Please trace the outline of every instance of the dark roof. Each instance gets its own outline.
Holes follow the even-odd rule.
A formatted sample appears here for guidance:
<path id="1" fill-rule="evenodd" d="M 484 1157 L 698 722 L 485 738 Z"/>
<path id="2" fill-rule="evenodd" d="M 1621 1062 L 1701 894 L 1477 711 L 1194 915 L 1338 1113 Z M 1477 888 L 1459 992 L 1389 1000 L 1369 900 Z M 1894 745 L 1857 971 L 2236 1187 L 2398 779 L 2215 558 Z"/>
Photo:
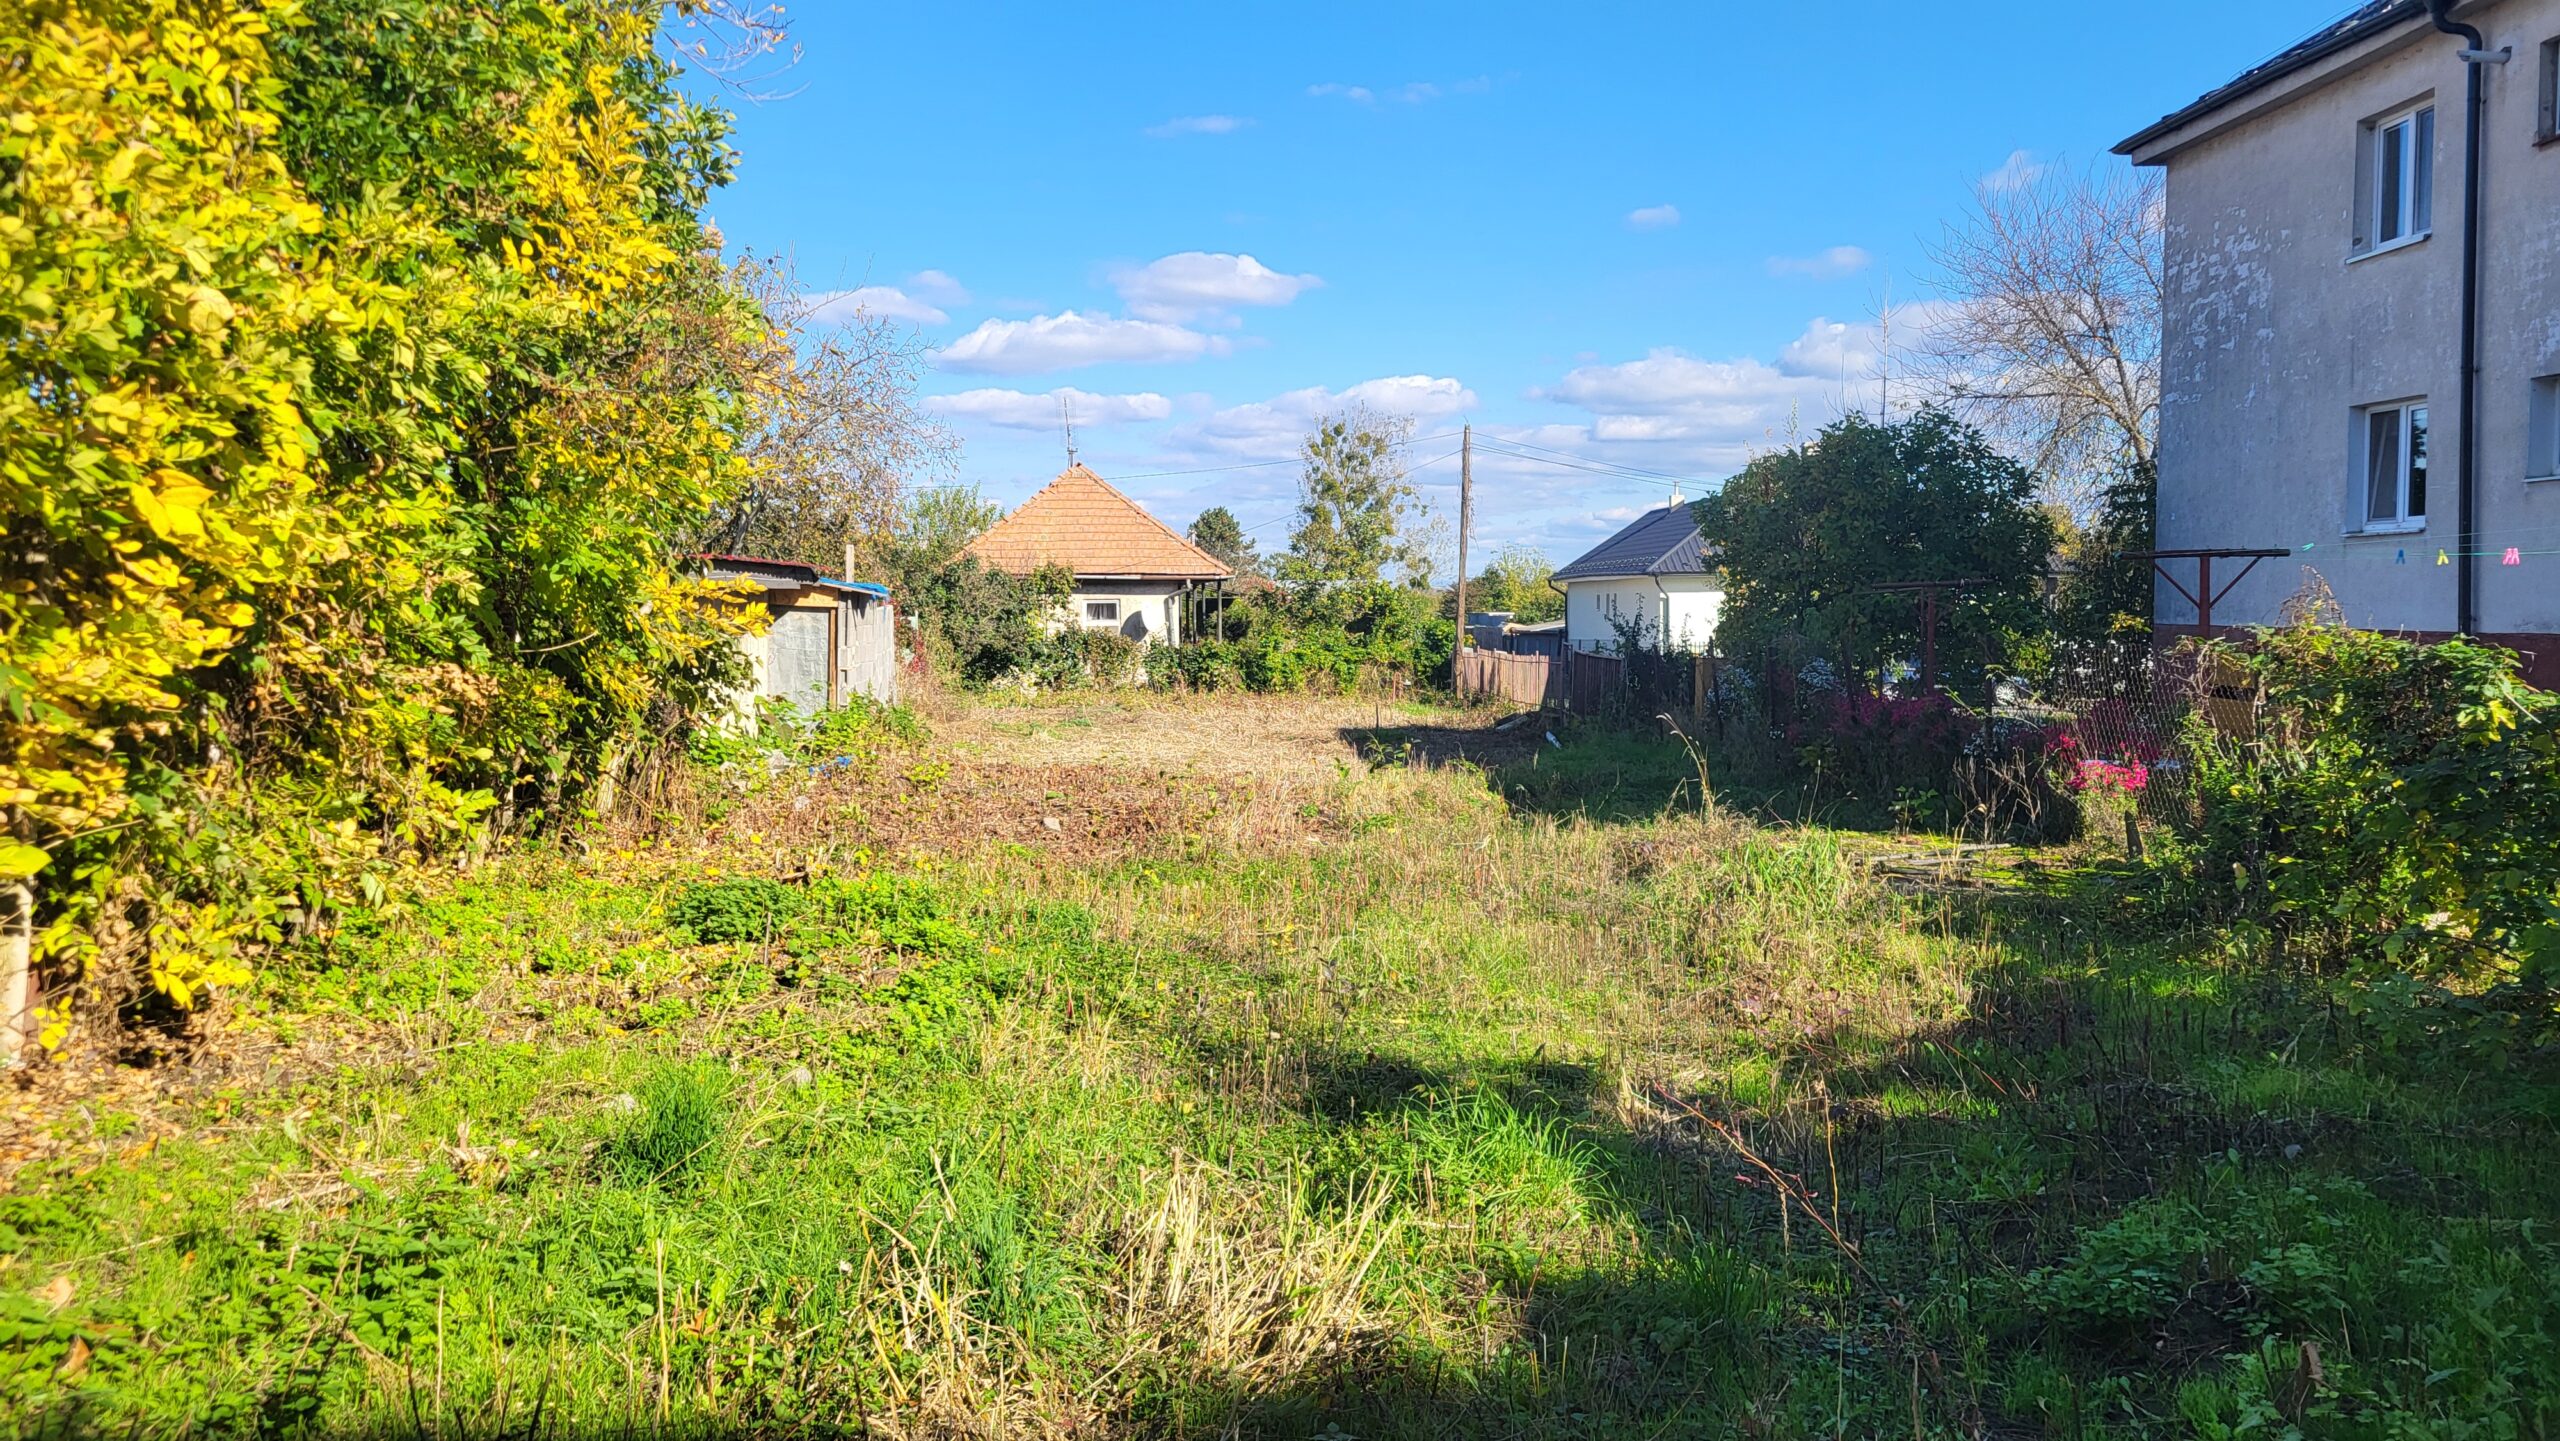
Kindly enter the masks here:
<path id="1" fill-rule="evenodd" d="M 2367 0 L 2348 14 L 2120 143 L 2113 153 L 2123 155 L 2255 91 L 2370 38 L 2427 13 L 2425 0 Z"/>
<path id="2" fill-rule="evenodd" d="M 1711 573 L 1716 567 L 1709 561 L 1692 508 L 1684 503 L 1675 503 L 1646 513 L 1606 541 L 1558 571 L 1551 578 L 1556 582 L 1604 577 Z"/>
<path id="3" fill-rule="evenodd" d="M 817 566 L 794 560 L 724 554 L 702 554 L 691 558 L 703 564 L 706 578 L 718 580 L 750 580 L 769 591 L 785 591 L 819 587 L 857 591 L 884 599 L 891 597 L 888 588 L 875 583 L 854 581 L 825 575 Z"/>

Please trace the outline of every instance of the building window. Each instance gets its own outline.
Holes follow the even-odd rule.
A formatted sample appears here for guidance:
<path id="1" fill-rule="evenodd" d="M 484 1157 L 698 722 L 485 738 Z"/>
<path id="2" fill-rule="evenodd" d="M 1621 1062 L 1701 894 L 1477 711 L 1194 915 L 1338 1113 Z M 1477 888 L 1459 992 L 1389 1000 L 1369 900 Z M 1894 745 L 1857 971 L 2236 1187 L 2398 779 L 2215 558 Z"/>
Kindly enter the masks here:
<path id="1" fill-rule="evenodd" d="M 2526 478 L 2539 480 L 2560 478 L 2560 375 L 2548 375 L 2533 381 L 2529 411 L 2529 451 Z"/>
<path id="2" fill-rule="evenodd" d="M 1117 623 L 1120 618 L 1120 609 L 1117 601 L 1090 601 L 1085 604 L 1085 614 L 1088 622 L 1097 623 Z"/>
<path id="3" fill-rule="evenodd" d="M 2542 42 L 2539 59 L 2539 101 L 2537 127 L 2537 139 L 2544 141 L 2560 139 L 2560 37 Z"/>
<path id="4" fill-rule="evenodd" d="M 2434 108 L 2430 105 L 2399 113 L 2365 125 L 2359 141 L 2359 222 L 2355 248 L 2366 254 L 2422 239 L 2430 231 L 2433 181 Z"/>
<path id="5" fill-rule="evenodd" d="M 2429 433 L 2427 408 L 2422 402 L 2371 407 L 2359 412 L 2356 486 L 2360 497 L 2361 528 L 2369 532 L 2423 528 L 2426 512 Z"/>

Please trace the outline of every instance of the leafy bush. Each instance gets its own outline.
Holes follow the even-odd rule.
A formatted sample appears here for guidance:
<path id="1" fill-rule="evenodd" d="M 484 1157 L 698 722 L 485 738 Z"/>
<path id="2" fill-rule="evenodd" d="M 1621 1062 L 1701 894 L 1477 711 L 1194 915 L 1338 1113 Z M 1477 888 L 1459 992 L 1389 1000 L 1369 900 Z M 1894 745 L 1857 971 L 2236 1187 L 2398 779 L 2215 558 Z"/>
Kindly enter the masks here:
<path id="1" fill-rule="evenodd" d="M 1946 592 L 1938 603 L 1936 653 L 1951 686 L 1973 695 L 1988 676 L 2030 670 L 2047 649 L 2050 620 L 2041 595 L 2057 532 L 2036 499 L 2035 479 L 1978 431 L 1931 408 L 1887 425 L 1853 413 L 1805 444 L 1762 455 L 1696 509 L 1703 537 L 1721 556 L 1728 593 L 1717 627 L 1720 648 L 1752 672 L 1770 676 L 1797 672 L 1807 655 L 1827 656 L 1834 674 L 1870 690 L 1919 663 L 1925 645 L 1921 610 L 1912 594 L 1878 589 L 1883 585 L 1933 580 L 1976 582 Z"/>
<path id="2" fill-rule="evenodd" d="M 39 961 L 65 972 L 141 960 L 142 979 L 179 1005 L 246 978 L 252 952 L 462 845 L 489 819 L 522 825 L 576 815 L 617 762 L 680 733 L 713 688 L 734 676 L 740 612 L 670 566 L 677 541 L 743 478 L 737 444 L 792 365 L 705 243 L 701 206 L 730 173 L 725 118 L 685 97 L 657 39 L 658 7 L 614 0 L 291 0 L 246 7 L 170 0 L 9 6 L 12 129 L 0 142 L 0 211 L 17 223 L 0 263 L 0 521 L 31 576 L 0 594 L 1 685 L 15 729 L 0 770 L 19 831 L 0 872 L 38 880 Z"/>
<path id="3" fill-rule="evenodd" d="M 2465 980 L 2521 988 L 2512 994 L 2548 1027 L 2555 970 L 2560 970 L 2560 698 L 2523 685 L 2510 652 L 2464 640 L 2428 645 L 2336 627 L 2307 625 L 2259 632 L 2248 647 L 2215 646 L 2208 662 L 2238 668 L 2262 699 L 2257 724 L 2246 733 L 2226 734 L 2197 719 L 2191 739 L 2201 817 L 2188 873 L 2200 898 L 2245 947 L 2271 947 L 2314 962 L 2345 962 L 2431 981 Z"/>
<path id="4" fill-rule="evenodd" d="M 670 926 L 700 943 L 762 942 L 772 938 L 807 907 L 808 899 L 802 891 L 769 879 L 740 877 L 693 884 L 684 888 L 667 907 Z"/>
<path id="5" fill-rule="evenodd" d="M 1977 726 L 1948 696 L 1935 693 L 1903 698 L 1857 693 L 1833 695 L 1817 705 L 1813 721 L 1798 726 L 1796 736 L 1808 763 L 1842 779 L 1858 794 L 1871 799 L 1887 799 L 1911 789 L 1946 789 Z"/>
<path id="6" fill-rule="evenodd" d="M 1343 691 L 1355 689 L 1368 671 L 1398 675 L 1414 682 L 1445 676 L 1456 645 L 1456 625 L 1437 614 L 1433 593 L 1406 586 L 1372 583 L 1355 585 L 1307 586 L 1295 592 L 1270 591 L 1245 598 L 1224 622 L 1233 639 L 1211 642 L 1219 647 L 1202 666 L 1222 678 L 1231 663 L 1235 678 L 1255 692 L 1288 693 L 1311 689 Z"/>

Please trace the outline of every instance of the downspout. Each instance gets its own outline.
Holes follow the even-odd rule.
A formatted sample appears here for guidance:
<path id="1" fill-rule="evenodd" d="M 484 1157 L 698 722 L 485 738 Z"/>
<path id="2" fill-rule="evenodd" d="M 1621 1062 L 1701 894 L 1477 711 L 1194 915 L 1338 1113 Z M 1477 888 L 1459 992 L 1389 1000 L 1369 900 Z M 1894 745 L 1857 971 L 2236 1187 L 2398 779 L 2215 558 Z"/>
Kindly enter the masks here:
<path id="1" fill-rule="evenodd" d="M 2484 66 L 2508 58 L 2487 52 L 2485 35 L 2476 27 L 2450 19 L 2454 0 L 2426 0 L 2429 17 L 2437 30 L 2465 41 L 2466 94 L 2460 349 L 2458 400 L 2456 527 L 2458 536 L 2457 632 L 2468 636 L 2477 630 L 2477 461 L 2476 452 L 2481 244 L 2482 158 L 2485 105 Z"/>

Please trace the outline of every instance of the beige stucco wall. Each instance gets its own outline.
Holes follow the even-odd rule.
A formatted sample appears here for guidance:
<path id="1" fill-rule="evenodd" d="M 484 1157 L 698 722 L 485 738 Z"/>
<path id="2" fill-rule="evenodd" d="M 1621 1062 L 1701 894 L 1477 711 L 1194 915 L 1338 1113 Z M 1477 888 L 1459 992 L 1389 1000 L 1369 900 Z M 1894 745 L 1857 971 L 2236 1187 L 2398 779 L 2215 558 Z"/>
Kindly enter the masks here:
<path id="1" fill-rule="evenodd" d="M 2284 84 L 2298 93 L 2251 119 L 2210 118 L 2136 156 L 2167 155 L 2167 266 L 2159 537 L 2161 547 L 2289 547 L 2295 556 L 2265 562 L 2216 609 L 2217 624 L 2270 622 L 2312 569 L 2332 587 L 2352 624 L 2440 632 L 2455 627 L 2455 569 L 2435 564 L 2438 550 L 2456 550 L 2456 460 L 2465 76 L 2456 41 L 2418 22 Z M 2529 483 L 2526 474 L 2530 382 L 2560 371 L 2560 146 L 2536 142 L 2541 43 L 2560 34 L 2560 0 L 2500 0 L 2464 14 L 2516 57 L 2488 73 L 2476 523 L 2483 549 L 2560 550 L 2560 482 Z M 2403 249 L 2351 259 L 2360 124 L 2429 96 L 2437 107 L 2431 238 Z M 2362 405 L 2417 397 L 2429 402 L 2432 440 L 2427 526 L 2417 535 L 2351 535 L 2352 413 Z M 2527 556 L 2515 567 L 2479 562 L 2479 628 L 2485 632 L 2560 632 L 2560 555 Z M 2194 621 L 2190 603 L 2163 585 L 2156 617 L 2167 624 Z"/>
<path id="2" fill-rule="evenodd" d="M 1602 578 L 1566 582 L 1566 640 L 1569 648 L 1613 652 L 1618 648 L 1617 622 L 1642 623 L 1648 636 L 1672 650 L 1705 651 L 1712 638 L 1724 594 L 1710 578 L 1698 576 Z"/>
<path id="3" fill-rule="evenodd" d="M 1177 582 L 1079 578 L 1060 624 L 1089 629 L 1116 631 L 1144 644 L 1180 644 L 1180 609 L 1178 598 L 1185 586 Z M 1119 607 L 1119 619 L 1114 622 L 1093 622 L 1085 619 L 1088 602 L 1116 602 Z"/>

